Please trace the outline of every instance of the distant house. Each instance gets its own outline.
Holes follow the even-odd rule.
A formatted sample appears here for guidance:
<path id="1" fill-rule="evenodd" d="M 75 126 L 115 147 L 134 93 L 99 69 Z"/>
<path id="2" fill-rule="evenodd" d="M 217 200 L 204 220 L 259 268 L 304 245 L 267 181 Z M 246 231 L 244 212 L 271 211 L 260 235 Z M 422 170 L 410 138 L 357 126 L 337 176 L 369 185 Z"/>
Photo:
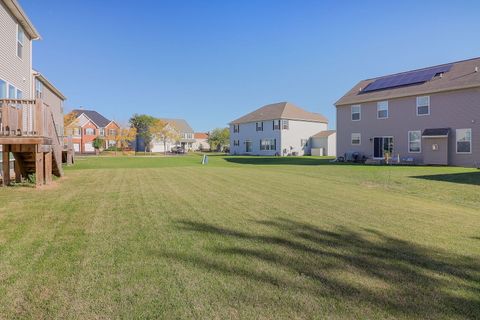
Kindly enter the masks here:
<path id="1" fill-rule="evenodd" d="M 208 142 L 209 134 L 207 133 L 194 133 L 194 137 L 195 141 L 193 145 L 193 150 L 200 151 L 210 150 L 210 145 Z"/>
<path id="2" fill-rule="evenodd" d="M 194 132 L 192 128 L 185 119 L 177 119 L 159 118 L 168 124 L 177 134 L 177 139 L 174 141 L 168 141 L 165 149 L 164 142 L 155 140 L 152 143 L 151 152 L 169 152 L 172 148 L 177 146 L 182 148 L 187 151 L 192 150 L 193 146 L 195 142 L 194 136 Z"/>
<path id="3" fill-rule="evenodd" d="M 339 155 L 354 152 L 359 152 L 373 161 L 382 159 L 388 154 L 406 161 L 426 164 L 468 166 L 479 166 L 480 159 L 480 57 L 474 59 L 456 62 L 361 81 L 336 102 L 337 118 L 337 151 Z"/>
<path id="4" fill-rule="evenodd" d="M 75 115 L 75 122 L 67 128 L 67 135 L 71 135 L 75 152 L 78 153 L 94 153 L 93 141 L 98 137 L 104 139 L 104 148 L 114 147 L 117 144 L 114 138 L 118 133 L 120 126 L 114 121 L 108 119 L 96 111 L 92 110 L 76 109 L 71 112 Z"/>
<path id="5" fill-rule="evenodd" d="M 311 154 L 315 156 L 336 156 L 336 130 L 325 130 L 327 131 L 322 131 L 316 134 L 311 137 Z"/>
<path id="6" fill-rule="evenodd" d="M 242 117 L 235 120 L 230 123 L 230 153 L 234 155 L 278 155 L 282 156 L 295 155 L 307 155 L 311 154 L 311 137 L 320 132 L 327 130 L 328 120 L 322 115 L 317 113 L 313 113 L 300 108 L 289 102 L 282 102 L 264 106 Z"/>

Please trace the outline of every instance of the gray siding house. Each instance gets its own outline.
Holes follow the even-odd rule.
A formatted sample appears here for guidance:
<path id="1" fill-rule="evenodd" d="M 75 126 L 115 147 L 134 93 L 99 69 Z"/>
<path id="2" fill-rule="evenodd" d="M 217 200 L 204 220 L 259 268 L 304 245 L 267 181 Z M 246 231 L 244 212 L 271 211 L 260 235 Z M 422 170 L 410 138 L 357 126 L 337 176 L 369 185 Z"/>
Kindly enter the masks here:
<path id="1" fill-rule="evenodd" d="M 480 58 L 467 60 L 361 81 L 336 102 L 337 118 L 337 153 L 340 157 L 346 153 L 357 152 L 371 159 L 383 159 L 387 153 L 398 159 L 423 164 L 464 166 L 471 167 L 480 165 Z"/>
<path id="2" fill-rule="evenodd" d="M 263 155 L 268 156 L 277 155 L 281 156 L 296 155 L 311 155 L 311 137 L 323 131 L 327 130 L 328 120 L 321 114 L 309 112 L 300 108 L 289 102 L 281 102 L 264 106 L 242 117 L 235 120 L 230 123 L 230 154 L 235 155 Z"/>

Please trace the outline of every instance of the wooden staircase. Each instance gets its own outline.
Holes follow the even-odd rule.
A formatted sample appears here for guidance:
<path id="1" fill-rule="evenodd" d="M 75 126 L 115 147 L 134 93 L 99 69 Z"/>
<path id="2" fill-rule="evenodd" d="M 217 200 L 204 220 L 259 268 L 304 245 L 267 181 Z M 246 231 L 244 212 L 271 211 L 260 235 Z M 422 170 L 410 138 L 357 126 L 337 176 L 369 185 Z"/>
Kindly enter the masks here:
<path id="1" fill-rule="evenodd" d="M 52 175 L 59 177 L 63 176 L 62 159 L 63 145 L 63 141 L 60 137 L 61 135 L 56 131 L 55 120 L 49 106 L 44 104 L 41 100 L 2 100 L 0 128 L 0 145 L 2 145 L 3 163 L 3 186 L 9 185 L 11 180 L 8 162 L 9 154 L 12 153 L 15 159 L 15 181 L 20 182 L 24 179 L 30 178 L 35 174 L 35 181 L 37 186 L 48 184 L 52 181 Z"/>

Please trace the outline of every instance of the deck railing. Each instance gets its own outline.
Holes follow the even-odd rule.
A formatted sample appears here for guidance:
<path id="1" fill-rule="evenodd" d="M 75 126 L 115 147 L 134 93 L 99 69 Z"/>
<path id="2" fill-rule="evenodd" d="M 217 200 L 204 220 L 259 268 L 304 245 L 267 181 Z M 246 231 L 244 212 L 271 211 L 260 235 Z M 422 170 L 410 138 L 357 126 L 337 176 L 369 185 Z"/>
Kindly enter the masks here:
<path id="1" fill-rule="evenodd" d="M 6 99 L 0 99 L 0 136 L 30 136 L 53 137 L 54 133 L 51 127 L 51 122 L 49 118 L 51 113 L 50 107 L 46 105 L 40 100 L 28 100 Z"/>

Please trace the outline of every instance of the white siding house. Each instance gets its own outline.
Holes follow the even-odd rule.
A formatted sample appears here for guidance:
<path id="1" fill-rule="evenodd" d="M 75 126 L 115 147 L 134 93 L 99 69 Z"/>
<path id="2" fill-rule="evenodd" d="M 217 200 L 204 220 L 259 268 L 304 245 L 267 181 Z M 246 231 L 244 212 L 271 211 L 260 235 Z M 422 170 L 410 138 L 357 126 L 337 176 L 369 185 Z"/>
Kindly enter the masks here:
<path id="1" fill-rule="evenodd" d="M 276 155 L 280 156 L 295 155 L 311 155 L 311 137 L 320 132 L 327 130 L 328 120 L 323 116 L 319 114 L 306 111 L 288 102 L 279 103 L 267 105 L 231 122 L 230 125 L 230 153 L 233 155 L 262 155 L 269 156 Z"/>

